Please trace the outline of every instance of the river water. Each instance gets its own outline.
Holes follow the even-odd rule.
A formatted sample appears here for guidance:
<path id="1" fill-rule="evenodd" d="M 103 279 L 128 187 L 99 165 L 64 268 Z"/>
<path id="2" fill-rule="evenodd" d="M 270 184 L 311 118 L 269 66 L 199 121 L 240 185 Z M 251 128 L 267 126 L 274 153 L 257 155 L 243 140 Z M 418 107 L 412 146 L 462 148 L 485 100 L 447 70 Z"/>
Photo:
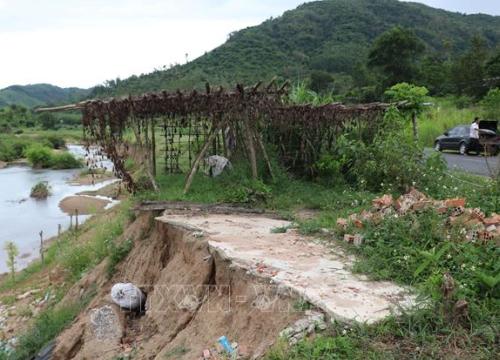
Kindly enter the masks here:
<path id="1" fill-rule="evenodd" d="M 116 180 L 111 180 L 94 185 L 73 185 L 69 183 L 82 169 L 62 170 L 51 170 L 47 169 L 35 170 L 28 166 L 14 165 L 0 170 L 0 273 L 7 272 L 6 259 L 6 254 L 3 248 L 6 241 L 13 241 L 19 249 L 19 255 L 16 264 L 18 270 L 24 268 L 34 259 L 39 257 L 40 238 L 39 233 L 43 230 L 43 238 L 47 239 L 57 234 L 59 223 L 65 231 L 69 226 L 71 220 L 59 207 L 59 203 L 63 198 L 83 191 L 96 190 Z M 36 200 L 30 197 L 31 188 L 40 181 L 47 181 L 51 188 L 51 196 L 44 200 Z M 83 147 L 78 145 L 68 145 L 68 150 L 78 157 L 85 157 L 85 151 Z M 107 159 L 99 163 L 109 169 L 113 166 Z M 79 216 L 80 223 L 84 222 L 90 216 Z"/>

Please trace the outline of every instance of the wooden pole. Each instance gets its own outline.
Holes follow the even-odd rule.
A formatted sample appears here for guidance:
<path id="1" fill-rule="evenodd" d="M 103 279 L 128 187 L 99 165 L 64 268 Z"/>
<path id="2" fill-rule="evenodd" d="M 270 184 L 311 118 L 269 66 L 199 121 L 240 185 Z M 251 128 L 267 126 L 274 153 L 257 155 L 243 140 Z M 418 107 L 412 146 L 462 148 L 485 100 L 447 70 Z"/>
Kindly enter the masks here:
<path id="1" fill-rule="evenodd" d="M 210 146 L 212 142 L 215 138 L 217 134 L 218 130 L 218 128 L 214 128 L 216 129 L 213 129 L 208 138 L 205 142 L 200 152 L 195 160 L 193 164 L 190 172 L 186 180 L 185 186 L 184 189 L 184 194 L 186 194 L 189 190 L 195 175 L 198 165 Z"/>
<path id="2" fill-rule="evenodd" d="M 78 214 L 79 216 L 78 209 L 75 209 L 75 230 L 78 231 L 79 223 Z"/>
<path id="3" fill-rule="evenodd" d="M 152 144 L 151 148 L 152 154 L 152 174 L 155 178 L 157 174 L 156 157 L 156 137 L 155 132 L 156 122 L 154 118 L 153 118 L 151 122 L 151 128 Z"/>
<path id="4" fill-rule="evenodd" d="M 258 144 L 263 154 L 265 160 L 267 164 L 268 170 L 273 181 L 275 180 L 274 173 L 272 168 L 271 163 L 266 150 L 260 134 L 255 133 L 255 136 Z"/>
<path id="5" fill-rule="evenodd" d="M 70 214 L 70 224 L 69 229 L 72 230 L 73 226 L 73 214 Z"/>
<path id="6" fill-rule="evenodd" d="M 250 128 L 249 122 L 249 118 L 247 116 L 243 122 L 244 126 L 244 131 L 248 148 L 249 158 L 251 165 L 252 175 L 253 179 L 257 179 L 258 177 L 257 163 L 256 156 L 255 146 L 254 145 L 252 132 Z"/>
<path id="7" fill-rule="evenodd" d="M 40 237 L 40 254 L 42 265 L 44 264 L 44 256 L 43 239 L 43 231 L 40 231 L 39 235 Z"/>
<path id="8" fill-rule="evenodd" d="M 61 224 L 58 224 L 58 228 L 57 245 L 59 252 L 61 248 L 60 240 L 60 237 L 62 232 L 62 228 Z"/>

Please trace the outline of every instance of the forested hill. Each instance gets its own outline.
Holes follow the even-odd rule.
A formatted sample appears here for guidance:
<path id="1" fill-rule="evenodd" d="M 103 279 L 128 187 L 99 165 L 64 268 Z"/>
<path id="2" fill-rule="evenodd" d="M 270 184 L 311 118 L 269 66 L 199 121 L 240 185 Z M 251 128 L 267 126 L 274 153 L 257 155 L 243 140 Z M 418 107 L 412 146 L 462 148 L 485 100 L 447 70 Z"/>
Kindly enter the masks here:
<path id="1" fill-rule="evenodd" d="M 90 90 L 86 90 L 77 88 L 62 88 L 48 84 L 35 84 L 23 86 L 19 85 L 14 85 L 0 90 L 0 108 L 10 105 L 18 105 L 30 108 L 42 105 L 52 105 L 71 102 L 79 100 L 83 98 L 89 94 Z"/>
<path id="2" fill-rule="evenodd" d="M 397 25 L 412 29 L 425 44 L 427 53 L 451 60 L 466 51 L 474 35 L 484 38 L 490 49 L 500 44 L 500 17 L 485 15 L 465 15 L 432 8 L 418 3 L 400 2 L 396 0 L 325 0 L 307 3 L 285 13 L 280 17 L 268 20 L 260 25 L 232 33 L 225 44 L 189 63 L 122 80 L 108 81 L 106 87 L 98 87 L 93 95 L 119 95 L 166 89 L 202 88 L 206 80 L 215 85 L 226 85 L 238 82 L 249 84 L 277 76 L 293 80 L 307 77 L 312 70 L 325 71 L 350 81 L 357 76 L 359 64 L 365 63 L 371 45 L 374 39 L 385 31 Z"/>

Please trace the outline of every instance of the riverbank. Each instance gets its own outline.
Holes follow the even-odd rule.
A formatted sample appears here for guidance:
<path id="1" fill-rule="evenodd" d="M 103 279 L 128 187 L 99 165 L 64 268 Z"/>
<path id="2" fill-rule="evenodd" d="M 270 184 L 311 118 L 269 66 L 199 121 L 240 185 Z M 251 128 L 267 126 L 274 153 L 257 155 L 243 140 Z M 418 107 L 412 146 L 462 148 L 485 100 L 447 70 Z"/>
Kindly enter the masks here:
<path id="1" fill-rule="evenodd" d="M 10 241 L 14 241 L 24 256 L 18 259 L 17 268 L 24 268 L 39 255 L 39 234 L 42 230 L 44 238 L 49 238 L 57 234 L 60 226 L 63 231 L 70 226 L 70 217 L 60 209 L 59 202 L 70 196 L 75 196 L 79 193 L 87 191 L 96 192 L 117 181 L 108 175 L 93 184 L 75 184 L 71 182 L 80 175 L 81 169 L 58 170 L 44 169 L 35 169 L 24 165 L 14 164 L 0 170 L 0 180 L 2 187 L 10 191 L 0 191 L 0 218 L 3 224 L 0 236 L 0 244 Z M 38 201 L 29 197 L 31 187 L 40 182 L 46 182 L 51 188 L 51 196 L 44 200 Z M 80 157 L 85 151 L 82 146 L 68 145 L 68 151 Z M 6 261 L 6 255 L 4 251 L 0 251 L 0 272 L 7 272 Z M 81 214 L 79 220 L 82 224 L 90 216 L 85 214 L 91 210 Z M 113 199 L 100 199 L 96 209 L 101 210 L 100 204 L 104 201 L 106 205 Z M 109 195 L 113 195 L 110 190 Z"/>

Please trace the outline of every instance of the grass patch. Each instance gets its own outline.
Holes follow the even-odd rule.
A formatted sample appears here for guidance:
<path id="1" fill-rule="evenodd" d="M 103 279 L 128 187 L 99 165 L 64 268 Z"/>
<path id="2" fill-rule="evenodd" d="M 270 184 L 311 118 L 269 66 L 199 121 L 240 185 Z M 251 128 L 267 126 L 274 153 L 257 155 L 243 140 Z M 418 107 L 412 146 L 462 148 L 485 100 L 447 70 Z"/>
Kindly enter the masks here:
<path id="1" fill-rule="evenodd" d="M 129 239 L 128 239 L 122 243 L 117 245 L 114 241 L 110 241 L 108 250 L 109 254 L 109 260 L 107 266 L 107 271 L 108 277 L 111 277 L 115 271 L 116 267 L 129 253 L 133 247 L 133 242 Z"/>
<path id="2" fill-rule="evenodd" d="M 128 204 L 122 204 L 120 209 L 111 220 L 98 223 L 93 226 L 94 235 L 89 241 L 82 243 L 78 243 L 78 241 L 68 241 L 68 239 L 63 243 L 61 251 L 58 257 L 58 261 L 68 270 L 73 281 L 79 280 L 85 272 L 101 262 L 107 255 L 112 255 L 115 260 L 124 254 L 123 248 L 112 245 L 117 238 L 123 233 L 124 226 L 127 221 Z M 74 238 L 78 236 L 78 234 L 73 233 Z"/>
<path id="3" fill-rule="evenodd" d="M 357 346 L 357 342 L 351 338 L 343 336 L 329 337 L 323 336 L 319 336 L 310 341 L 307 340 L 299 342 L 296 346 L 290 348 L 284 343 L 279 343 L 266 355 L 265 360 L 302 360 L 306 359 L 311 360 L 330 360 L 353 359 L 358 359 L 365 358 L 370 356 Z"/>
<path id="4" fill-rule="evenodd" d="M 189 350 L 185 345 L 180 345 L 164 354 L 164 358 L 167 359 L 177 359 L 181 358 L 190 351 Z"/>
<path id="5" fill-rule="evenodd" d="M 464 108 L 458 109 L 455 98 L 451 97 L 447 98 L 434 98 L 434 104 L 427 112 L 420 116 L 419 123 L 419 141 L 422 146 L 432 147 L 436 138 L 447 130 L 459 125 L 466 125 L 471 124 L 475 116 L 479 116 L 481 113 L 481 109 L 470 105 Z"/>
<path id="6" fill-rule="evenodd" d="M 14 304 L 16 301 L 16 296 L 12 295 L 8 295 L 0 298 L 0 303 L 1 303 L 6 306 L 10 306 Z"/>
<path id="7" fill-rule="evenodd" d="M 17 346 L 15 351 L 8 353 L 0 351 L 0 359 L 19 360 L 29 359 L 58 335 L 63 329 L 67 327 L 80 312 L 89 302 L 95 294 L 95 291 L 77 303 L 68 306 L 54 307 L 50 308 L 44 311 L 36 318 L 32 327 L 24 334 L 19 337 Z"/>

